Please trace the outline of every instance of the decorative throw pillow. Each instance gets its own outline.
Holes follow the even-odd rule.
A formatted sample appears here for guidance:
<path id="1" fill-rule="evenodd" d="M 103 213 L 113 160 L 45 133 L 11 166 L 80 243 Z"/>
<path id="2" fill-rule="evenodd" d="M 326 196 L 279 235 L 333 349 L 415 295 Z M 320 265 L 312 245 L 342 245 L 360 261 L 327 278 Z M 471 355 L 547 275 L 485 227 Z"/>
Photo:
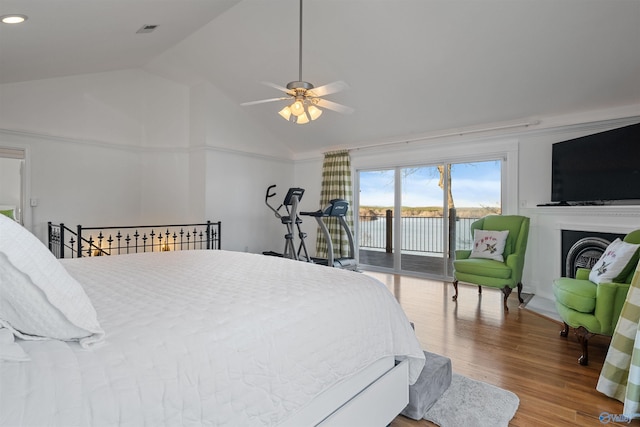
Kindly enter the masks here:
<path id="1" fill-rule="evenodd" d="M 56 339 L 68 341 L 79 341 L 83 348 L 103 340 L 104 333 L 98 322 L 96 312 L 83 288 L 64 268 L 48 249 L 32 234 L 18 223 L 0 215 L 0 325 L 12 331 L 14 335 L 24 339 Z"/>
<path id="2" fill-rule="evenodd" d="M 503 254 L 506 242 L 509 232 L 508 230 L 501 231 L 489 230 L 480 230 L 476 229 L 474 232 L 474 243 L 470 258 L 486 258 L 504 262 Z"/>
<path id="3" fill-rule="evenodd" d="M 598 284 L 611 282 L 624 271 L 640 247 L 640 244 L 631 244 L 623 241 L 618 238 L 610 244 L 592 269 L 589 276 L 589 280 Z"/>

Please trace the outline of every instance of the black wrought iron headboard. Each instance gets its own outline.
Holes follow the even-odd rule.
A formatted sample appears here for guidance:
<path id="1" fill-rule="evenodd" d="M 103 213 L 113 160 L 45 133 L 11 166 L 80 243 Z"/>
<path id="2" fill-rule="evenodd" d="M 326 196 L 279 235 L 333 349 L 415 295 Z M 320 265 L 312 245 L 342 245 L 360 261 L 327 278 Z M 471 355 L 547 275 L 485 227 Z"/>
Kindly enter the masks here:
<path id="1" fill-rule="evenodd" d="M 67 227 L 63 223 L 55 224 L 48 222 L 48 243 L 50 251 L 58 258 L 69 258 L 124 254 L 143 252 L 177 251 L 203 249 L 221 249 L 221 221 L 215 222 L 207 221 L 206 223 L 191 224 L 164 225 L 89 227 L 77 226 L 75 231 Z"/>

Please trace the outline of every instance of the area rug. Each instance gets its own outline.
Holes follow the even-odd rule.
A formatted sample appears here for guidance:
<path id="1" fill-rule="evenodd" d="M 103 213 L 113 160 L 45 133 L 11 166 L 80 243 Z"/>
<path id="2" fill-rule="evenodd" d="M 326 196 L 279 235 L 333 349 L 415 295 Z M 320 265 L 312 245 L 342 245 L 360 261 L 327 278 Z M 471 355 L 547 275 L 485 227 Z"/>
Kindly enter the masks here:
<path id="1" fill-rule="evenodd" d="M 451 385 L 442 396 L 426 413 L 423 418 L 442 427 L 472 426 L 477 427 L 493 427 L 508 426 L 509 422 L 514 416 L 519 405 L 519 398 L 514 393 L 480 381 L 474 380 L 453 372 Z"/>

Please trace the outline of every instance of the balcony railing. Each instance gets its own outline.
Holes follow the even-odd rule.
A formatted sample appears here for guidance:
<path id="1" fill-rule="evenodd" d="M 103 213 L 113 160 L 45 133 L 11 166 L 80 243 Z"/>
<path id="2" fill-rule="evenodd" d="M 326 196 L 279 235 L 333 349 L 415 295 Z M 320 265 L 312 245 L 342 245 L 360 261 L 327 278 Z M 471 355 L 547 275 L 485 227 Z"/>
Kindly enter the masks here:
<path id="1" fill-rule="evenodd" d="M 48 231 L 49 249 L 58 258 L 73 258 L 146 252 L 154 252 L 213 249 L 220 249 L 221 239 L 221 221 L 215 222 L 207 221 L 207 223 L 191 224 L 129 226 L 85 227 L 78 225 L 75 231 L 67 227 L 62 223 L 58 224 L 48 223 Z"/>
<path id="2" fill-rule="evenodd" d="M 401 250 L 411 252 L 440 254 L 445 252 L 442 236 L 444 224 L 444 219 L 440 217 L 401 217 L 402 229 Z M 386 217 L 374 216 L 359 216 L 359 223 L 358 234 L 359 248 L 380 249 L 390 252 L 393 244 L 392 234 L 394 218 L 390 215 Z M 471 249 L 472 241 L 470 225 L 479 218 L 459 218 L 455 219 L 455 244 L 454 249 Z"/>

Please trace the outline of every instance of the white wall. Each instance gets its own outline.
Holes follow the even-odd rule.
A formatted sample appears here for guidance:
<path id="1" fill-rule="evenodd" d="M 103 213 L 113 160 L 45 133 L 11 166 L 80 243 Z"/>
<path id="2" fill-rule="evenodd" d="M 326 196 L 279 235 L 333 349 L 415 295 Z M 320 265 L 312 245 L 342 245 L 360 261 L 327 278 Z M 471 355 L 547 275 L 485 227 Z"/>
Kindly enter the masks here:
<path id="1" fill-rule="evenodd" d="M 268 250 L 282 252 L 284 245 L 285 228 L 264 203 L 266 190 L 271 185 L 275 183 L 277 195 L 270 200 L 276 209 L 283 200 L 288 188 L 292 186 L 293 170 L 293 161 L 211 149 L 206 152 L 207 163 L 206 180 L 206 212 L 208 217 L 220 219 L 223 223 L 222 232 L 223 248 L 231 250 L 258 253 Z M 284 208 L 280 211 L 284 214 Z"/>
<path id="2" fill-rule="evenodd" d="M 189 89 L 141 70 L 116 71 L 0 85 L 0 145 L 27 148 L 27 206 L 32 198 L 38 202 L 36 207 L 27 207 L 26 224 L 44 242 L 47 221 L 64 222 L 68 225 L 95 225 L 138 224 L 143 217 L 168 218 L 180 214 L 186 201 L 186 149 L 189 143 Z M 166 199 L 171 199 L 174 204 L 167 205 Z M 184 153 L 172 152 L 176 147 Z M 161 196 L 156 189 L 163 189 Z"/>
<path id="3" fill-rule="evenodd" d="M 264 130 L 247 120 L 246 112 L 207 82 L 189 88 L 139 70 L 121 71 L 0 85 L 0 146 L 25 148 L 27 153 L 27 179 L 26 198 L 37 200 L 37 206 L 25 211 L 26 225 L 45 241 L 46 221 L 62 221 L 72 226 L 223 220 L 223 248 L 244 251 L 282 250 L 285 229 L 264 205 L 264 194 L 268 185 L 277 184 L 278 197 L 283 198 L 290 186 L 299 186 L 306 189 L 301 210 L 319 209 L 322 156 L 294 161 L 290 160 L 292 154 Z M 509 179 L 506 211 L 531 216 L 532 222 L 524 280 L 525 290 L 550 297 L 550 281 L 560 273 L 559 230 L 563 227 L 582 227 L 595 230 L 625 232 L 640 227 L 640 207 L 540 208 L 535 204 L 549 202 L 552 143 L 630 123 L 614 119 L 637 113 L 637 105 L 593 114 L 577 114 L 566 124 L 567 119 L 544 118 L 545 128 L 491 135 L 458 137 L 352 152 L 353 169 L 441 161 L 466 155 L 474 157 L 506 151 Z M 303 228 L 309 234 L 308 243 L 313 254 L 316 229 L 314 221 L 305 221 Z"/>
<path id="4" fill-rule="evenodd" d="M 188 143 L 188 88 L 139 70 L 123 70 L 119 71 L 74 76 L 0 85 L 0 128 L 34 133 L 78 140 L 133 146 L 173 147 L 178 146 L 186 147 Z"/>
<path id="5" fill-rule="evenodd" d="M 202 216 L 203 210 L 199 211 L 201 215 L 192 215 L 192 208 L 190 204 L 190 195 L 188 190 L 190 182 L 190 158 L 188 150 L 182 149 L 155 149 L 153 150 L 143 150 L 138 153 L 140 174 L 140 213 L 138 222 L 142 221 L 146 224 L 160 224 L 166 221 L 201 222 L 208 219 Z"/>
<path id="6" fill-rule="evenodd" d="M 289 149 L 267 131 L 259 126 L 247 116 L 246 109 L 231 100 L 222 92 L 207 82 L 196 85 L 190 89 L 190 115 L 191 147 L 198 147 L 204 146 L 221 148 L 240 153 L 252 153 L 264 155 L 270 157 L 291 158 L 292 154 Z"/>
<path id="7" fill-rule="evenodd" d="M 268 184 L 275 183 L 281 188 L 288 188 L 293 180 L 293 164 L 290 152 L 263 130 L 247 121 L 245 112 L 210 84 L 204 83 L 190 88 L 139 70 L 119 71 L 0 85 L 0 146 L 23 148 L 27 149 L 27 200 L 37 201 L 37 206 L 28 208 L 26 226 L 46 243 L 46 221 L 63 222 L 68 226 L 129 225 L 213 221 L 222 220 L 223 248 L 256 252 L 269 249 L 280 250 L 285 230 L 264 205 L 264 192 Z"/>
<path id="8" fill-rule="evenodd" d="M 81 224 L 86 226 L 97 225 L 114 225 L 133 221 L 138 222 L 140 218 L 141 189 L 140 184 L 140 163 L 137 151 L 116 146 L 94 144 L 33 134 L 0 131 L 0 146 L 25 148 L 27 156 L 26 160 L 28 185 L 25 205 L 25 226 L 33 231 L 42 241 L 46 241 L 46 225 L 47 221 L 62 222 L 71 227 Z M 29 200 L 37 201 L 37 206 L 31 208 Z"/>
<path id="9" fill-rule="evenodd" d="M 20 206 L 21 196 L 21 165 L 24 161 L 22 159 L 0 158 L 0 205 L 11 205 L 17 208 Z"/>
<path id="10" fill-rule="evenodd" d="M 323 207 L 320 203 L 323 158 L 313 159 L 301 160 L 296 162 L 294 172 L 295 178 L 292 184 L 287 187 L 298 187 L 306 189 L 300 204 L 299 211 L 315 211 Z M 307 233 L 306 243 L 310 255 L 315 257 L 316 253 L 315 243 L 318 231 L 317 221 L 314 218 L 302 216 L 303 222 L 301 226 L 302 230 Z"/>
<path id="11" fill-rule="evenodd" d="M 284 231 L 284 226 L 279 223 L 264 204 L 264 197 L 267 186 L 277 184 L 279 191 L 286 191 L 293 179 L 293 161 L 289 160 L 291 154 L 288 149 L 266 131 L 247 119 L 246 112 L 238 105 L 227 98 L 220 90 L 205 82 L 190 88 L 190 122 L 192 155 L 191 164 L 195 169 L 190 175 L 191 205 L 196 204 L 199 209 L 204 208 L 204 217 L 222 221 L 222 247 L 226 249 L 259 253 L 266 250 L 282 251 Z"/>
<path id="12" fill-rule="evenodd" d="M 551 188 L 551 158 L 552 144 L 558 142 L 630 124 L 629 121 L 614 121 L 594 121 L 575 126 L 568 126 L 540 133 L 524 134 L 520 139 L 520 187 L 519 202 L 521 206 L 520 213 L 531 218 L 531 226 L 524 280 L 525 288 L 545 298 L 553 300 L 552 281 L 561 274 L 561 229 L 608 232 L 624 234 L 640 228 L 640 206 L 636 205 L 627 206 L 559 207 L 539 207 L 535 205 L 550 202 Z"/>
<path id="13" fill-rule="evenodd" d="M 543 130 L 526 130 L 499 135 L 476 137 L 471 136 L 437 139 L 409 144 L 403 143 L 383 147 L 352 151 L 351 156 L 353 172 L 363 169 L 425 164 L 467 157 L 474 158 L 502 153 L 507 154 L 507 192 L 505 213 L 526 215 L 532 218 L 523 279 L 524 291 L 537 294 L 552 300 L 551 281 L 561 274 L 560 229 L 571 229 L 615 232 L 625 234 L 635 229 L 640 229 L 640 206 L 592 207 L 539 207 L 535 205 L 550 202 L 551 182 L 551 148 L 553 143 L 633 123 L 628 120 L 617 120 L 608 112 L 604 112 L 599 116 L 585 115 L 582 123 L 567 125 L 557 123 Z M 297 161 L 295 171 L 295 182 L 306 190 L 307 194 L 320 196 L 320 181 L 312 178 L 313 174 L 320 176 L 322 158 Z M 579 122 L 580 117 L 571 119 Z"/>

